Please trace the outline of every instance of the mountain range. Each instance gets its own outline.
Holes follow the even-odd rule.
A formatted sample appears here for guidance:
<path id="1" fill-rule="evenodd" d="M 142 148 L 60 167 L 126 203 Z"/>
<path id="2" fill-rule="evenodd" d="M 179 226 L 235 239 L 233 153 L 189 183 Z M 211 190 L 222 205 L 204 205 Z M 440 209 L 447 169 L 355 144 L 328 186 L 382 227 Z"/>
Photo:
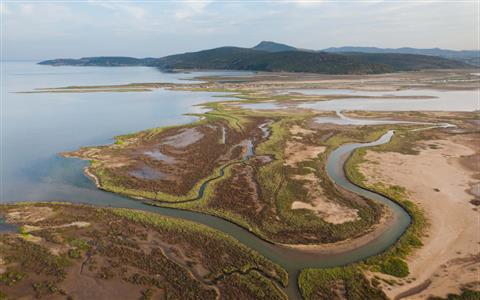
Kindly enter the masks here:
<path id="1" fill-rule="evenodd" d="M 302 72 L 336 74 L 373 74 L 404 71 L 414 71 L 424 69 L 444 69 L 472 67 L 467 58 L 478 58 L 479 51 L 458 51 L 438 49 L 420 49 L 410 48 L 388 49 L 365 47 L 352 47 L 330 48 L 318 51 L 298 48 L 284 44 L 268 41 L 263 41 L 252 48 L 230 47 L 223 47 L 156 58 L 108 57 L 89 57 L 77 59 L 58 59 L 43 61 L 38 64 L 58 66 L 62 65 L 85 66 L 146 66 L 157 67 L 163 70 L 182 69 L 209 69 L 287 72 Z"/>

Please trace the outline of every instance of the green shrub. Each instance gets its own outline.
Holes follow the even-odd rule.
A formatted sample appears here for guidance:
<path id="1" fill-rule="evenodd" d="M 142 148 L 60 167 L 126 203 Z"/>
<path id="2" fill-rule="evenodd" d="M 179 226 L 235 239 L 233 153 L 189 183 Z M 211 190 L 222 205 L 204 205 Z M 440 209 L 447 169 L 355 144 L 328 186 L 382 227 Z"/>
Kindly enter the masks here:
<path id="1" fill-rule="evenodd" d="M 4 292 L 0 291 L 0 300 L 4 300 L 8 299 L 7 293 L 6 295 Z"/>
<path id="2" fill-rule="evenodd" d="M 147 288 L 148 289 L 143 290 L 141 293 L 142 295 L 141 300 L 147 300 L 152 299 L 153 295 L 153 291 L 152 290 Z"/>
<path id="3" fill-rule="evenodd" d="M 87 241 L 80 239 L 74 239 L 69 242 L 69 244 L 73 247 L 75 247 L 81 250 L 82 250 L 86 251 L 91 249 L 91 247 L 88 243 Z"/>
<path id="4" fill-rule="evenodd" d="M 52 282 L 46 281 L 42 281 L 44 282 L 37 282 L 33 283 L 33 288 L 35 292 L 35 297 L 37 298 L 41 298 L 44 296 L 55 294 L 66 295 L 66 292 L 62 289 L 58 287 Z"/>
<path id="5" fill-rule="evenodd" d="M 428 300 L 472 300 L 476 300 L 480 299 L 480 291 L 477 291 L 465 289 L 462 292 L 460 295 L 450 294 L 446 297 L 448 298 L 432 297 L 428 298 Z"/>
<path id="6" fill-rule="evenodd" d="M 392 257 L 383 262 L 381 266 L 381 271 L 386 274 L 398 277 L 404 277 L 408 276 L 409 272 L 408 266 L 406 262 L 399 258 L 393 257 Z"/>
<path id="7" fill-rule="evenodd" d="M 29 234 L 25 227 L 24 226 L 20 226 L 18 229 L 18 231 L 21 235 L 25 237 L 25 236 L 29 235 Z"/>
<path id="8" fill-rule="evenodd" d="M 81 258 L 81 251 L 78 249 L 70 249 L 68 252 L 68 256 L 71 258 L 76 259 Z"/>
<path id="9" fill-rule="evenodd" d="M 0 275 L 0 283 L 2 283 L 7 286 L 12 286 L 14 285 L 23 279 L 26 275 L 22 273 L 15 270 L 7 270 L 6 272 Z"/>
<path id="10" fill-rule="evenodd" d="M 379 289 L 371 285 L 367 278 L 363 274 L 358 265 L 350 265 L 350 266 L 325 269 L 305 269 L 301 271 L 298 282 L 303 298 L 307 300 L 312 299 L 334 299 L 338 298 L 338 293 L 339 286 L 344 286 L 345 292 L 345 298 L 351 300 L 361 300 L 365 299 L 376 300 L 382 300 L 387 299 L 386 295 Z"/>

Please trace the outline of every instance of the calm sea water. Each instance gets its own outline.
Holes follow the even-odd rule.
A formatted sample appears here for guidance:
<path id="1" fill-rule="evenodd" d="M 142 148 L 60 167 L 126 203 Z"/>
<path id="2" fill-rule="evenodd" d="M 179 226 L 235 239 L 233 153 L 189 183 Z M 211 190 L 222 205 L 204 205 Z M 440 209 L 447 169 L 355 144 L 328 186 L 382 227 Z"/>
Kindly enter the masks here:
<path id="1" fill-rule="evenodd" d="M 78 85 L 121 84 L 136 82 L 169 82 L 182 83 L 193 76 L 230 74 L 241 75 L 250 75 L 244 72 L 197 72 L 189 74 L 181 73 L 163 73 L 154 68 L 140 67 L 57 67 L 37 65 L 33 62 L 2 62 L 3 69 L 1 115 L 2 134 L 1 147 L 1 171 L 0 202 L 43 200 L 58 200 L 81 201 L 94 198 L 99 203 L 110 200 L 111 195 L 97 190 L 90 181 L 83 176 L 82 169 L 86 162 L 74 159 L 65 159 L 58 156 L 58 152 L 74 150 L 86 145 L 111 144 L 113 136 L 159 126 L 187 123 L 193 121 L 194 117 L 182 115 L 186 113 L 197 113 L 203 110 L 194 104 L 225 99 L 211 97 L 217 93 L 156 90 L 151 92 L 111 93 L 60 93 L 28 94 L 14 93 L 20 91 L 28 91 L 36 88 Z"/>

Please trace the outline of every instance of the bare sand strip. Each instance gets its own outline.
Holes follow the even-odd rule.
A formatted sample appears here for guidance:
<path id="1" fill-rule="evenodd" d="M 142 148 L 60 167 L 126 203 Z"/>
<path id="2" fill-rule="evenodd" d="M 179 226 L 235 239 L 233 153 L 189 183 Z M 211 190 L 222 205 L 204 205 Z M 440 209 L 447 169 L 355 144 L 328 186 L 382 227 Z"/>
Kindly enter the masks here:
<path id="1" fill-rule="evenodd" d="M 367 161 L 361 165 L 361 171 L 367 176 L 369 185 L 378 182 L 405 187 L 409 191 L 411 199 L 424 210 L 430 223 L 427 236 L 423 240 L 424 245 L 407 260 L 410 270 L 410 275 L 398 285 L 390 286 L 383 285 L 384 290 L 391 299 L 425 299 L 431 296 L 445 297 L 449 293 L 461 293 L 461 288 L 480 289 L 480 215 L 478 209 L 469 202 L 474 197 L 468 192 L 473 184 L 478 183 L 478 167 L 461 165 L 460 158 L 475 155 L 475 148 L 478 152 L 478 136 L 456 136 L 445 140 L 432 140 L 421 144 L 423 149 L 419 155 L 407 155 L 391 152 L 380 152 L 368 151 L 366 157 Z M 381 277 L 393 279 L 381 274 L 375 274 Z"/>
<path id="2" fill-rule="evenodd" d="M 358 220 L 358 210 L 345 206 L 326 198 L 321 184 L 321 180 L 313 173 L 309 173 L 305 175 L 297 175 L 293 176 L 293 179 L 301 181 L 308 191 L 308 196 L 309 202 L 297 201 L 292 202 L 291 209 L 304 209 L 313 211 L 318 215 L 326 222 L 334 224 L 341 224 L 347 222 L 352 222 Z"/>

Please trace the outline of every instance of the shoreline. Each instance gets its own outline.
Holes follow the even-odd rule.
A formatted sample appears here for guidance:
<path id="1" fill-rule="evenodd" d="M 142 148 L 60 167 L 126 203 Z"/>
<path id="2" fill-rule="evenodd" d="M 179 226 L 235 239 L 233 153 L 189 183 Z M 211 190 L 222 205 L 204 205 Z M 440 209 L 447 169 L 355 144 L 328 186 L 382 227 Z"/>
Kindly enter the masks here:
<path id="1" fill-rule="evenodd" d="M 100 184 L 100 182 L 97 176 L 90 172 L 90 167 L 88 166 L 84 168 L 84 174 L 89 178 L 94 181 L 95 185 L 98 189 L 103 189 Z"/>
<path id="2" fill-rule="evenodd" d="M 245 88 L 250 91 L 257 92 L 290 89 L 351 89 L 359 92 L 366 91 L 373 91 L 392 92 L 410 89 L 428 89 L 441 91 L 476 90 L 480 81 L 479 76 L 472 76 L 472 69 L 453 69 L 451 70 L 426 70 L 411 72 L 401 72 L 382 74 L 358 75 L 339 75 L 308 73 L 296 73 L 260 72 L 247 76 L 197 76 L 192 78 L 193 83 L 146 82 L 136 83 L 101 85 L 72 86 L 39 88 L 28 91 L 18 91 L 14 93 L 73 93 L 96 92 L 147 92 L 156 89 L 184 90 L 225 91 L 237 92 Z M 451 80 L 452 72 L 465 79 Z M 228 83 L 222 82 L 227 79 Z"/>

